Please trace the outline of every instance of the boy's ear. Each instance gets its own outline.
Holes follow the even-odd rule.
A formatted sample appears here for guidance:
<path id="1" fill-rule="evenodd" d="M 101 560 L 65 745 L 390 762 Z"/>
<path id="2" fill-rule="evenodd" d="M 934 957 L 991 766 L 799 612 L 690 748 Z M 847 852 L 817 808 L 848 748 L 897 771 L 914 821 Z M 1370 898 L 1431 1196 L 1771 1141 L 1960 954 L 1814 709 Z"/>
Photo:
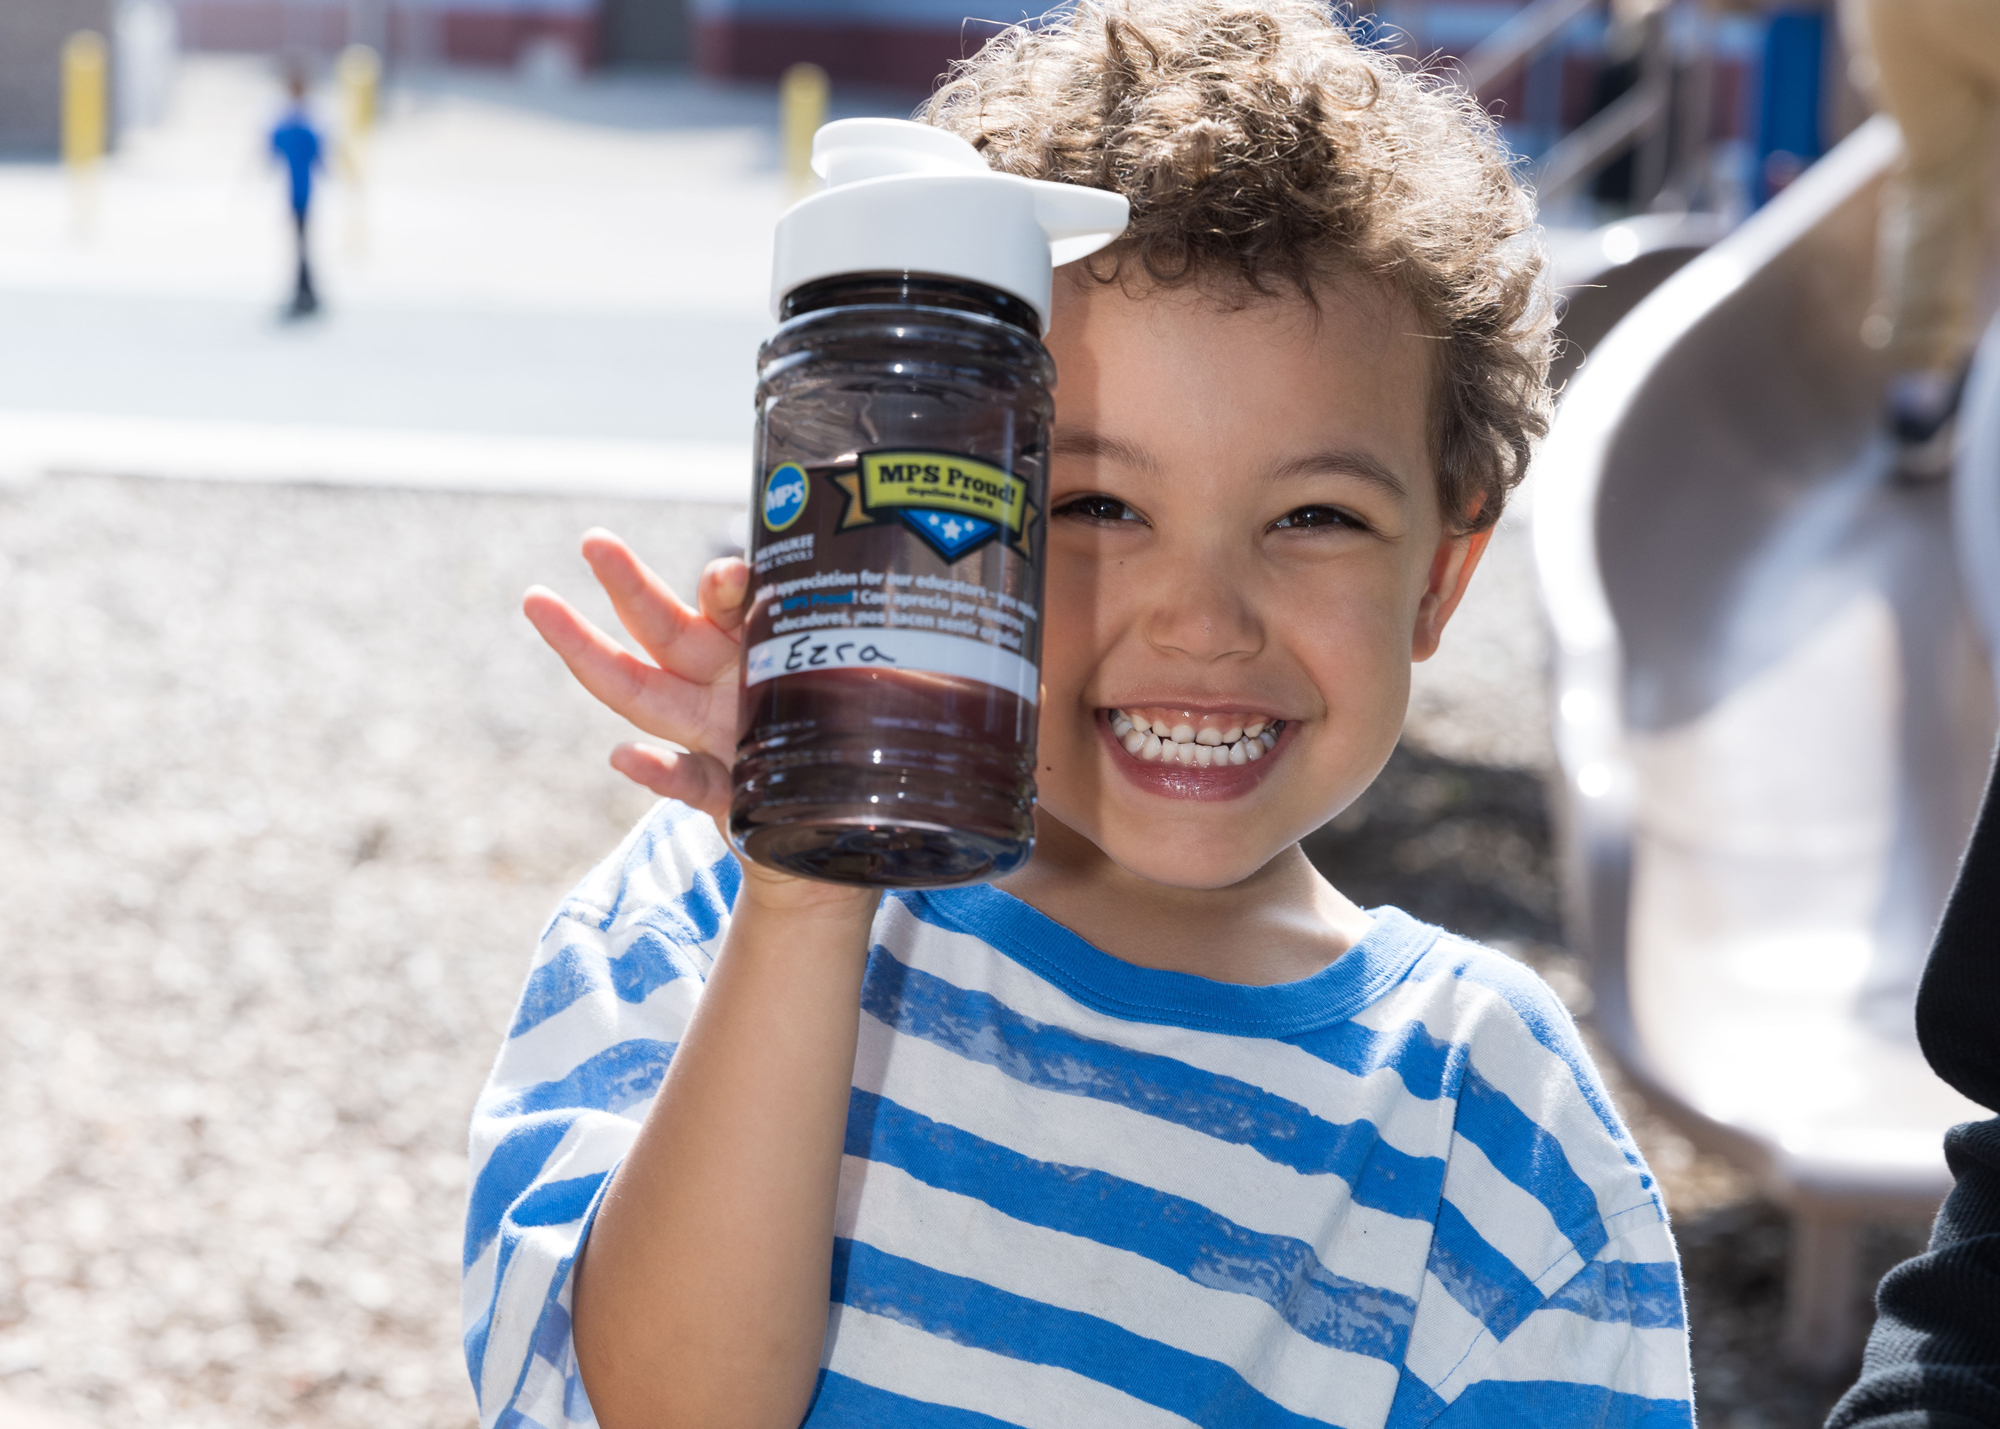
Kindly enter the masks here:
<path id="1" fill-rule="evenodd" d="M 1444 629 L 1468 587 L 1470 580 L 1492 537 L 1493 527 L 1489 527 L 1470 533 L 1456 534 L 1448 532 L 1440 541 L 1432 560 L 1426 589 L 1420 601 L 1412 637 L 1412 661 L 1426 661 L 1436 652 Z M 1479 511 L 1476 507 L 1470 514 L 1475 520 Z"/>

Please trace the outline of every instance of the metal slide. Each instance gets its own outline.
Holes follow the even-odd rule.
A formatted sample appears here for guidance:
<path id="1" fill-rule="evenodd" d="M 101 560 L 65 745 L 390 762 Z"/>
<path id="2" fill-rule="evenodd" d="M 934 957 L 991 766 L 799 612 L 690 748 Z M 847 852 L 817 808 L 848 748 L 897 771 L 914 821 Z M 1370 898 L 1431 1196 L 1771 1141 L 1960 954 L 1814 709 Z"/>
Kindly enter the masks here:
<path id="1" fill-rule="evenodd" d="M 1961 442 L 1953 483 L 1953 526 L 1960 570 L 1965 582 L 1967 597 L 1990 651 L 2000 652 L 2000 319 L 1996 319 L 1988 329 L 1976 357 L 1965 395 Z M 1996 662 L 1996 681 L 2000 681 L 2000 662 Z"/>
<path id="2" fill-rule="evenodd" d="M 1586 232 L 1566 232 L 1557 240 L 1551 234 L 1550 254 L 1555 286 L 1563 301 L 1560 325 L 1561 342 L 1550 375 L 1551 384 L 1563 395 L 1582 363 L 1647 294 L 1728 233 L 1727 225 L 1717 216 L 1702 213 L 1641 215 Z"/>
<path id="3" fill-rule="evenodd" d="M 1872 297 L 1879 191 L 1898 150 L 1894 127 L 1879 119 L 1863 127 L 1742 227 L 1672 276 L 1595 349 L 1567 393 L 1534 475 L 1534 556 L 1555 639 L 1562 832 L 1575 947 L 1590 962 L 1599 1028 L 1630 1076 L 1694 1141 L 1744 1164 L 1795 1216 L 1784 1342 L 1796 1363 L 1835 1369 L 1856 1347 L 1855 1227 L 1868 1218 L 1928 1217 L 1950 1185 L 1939 1142 L 1948 1125 L 1984 1114 L 1932 1075 L 1913 1039 L 1914 988 L 1983 784 L 1997 723 L 1989 658 L 1958 581 L 1947 491 L 1894 485 L 1880 423 L 1881 373 L 1858 333 Z"/>

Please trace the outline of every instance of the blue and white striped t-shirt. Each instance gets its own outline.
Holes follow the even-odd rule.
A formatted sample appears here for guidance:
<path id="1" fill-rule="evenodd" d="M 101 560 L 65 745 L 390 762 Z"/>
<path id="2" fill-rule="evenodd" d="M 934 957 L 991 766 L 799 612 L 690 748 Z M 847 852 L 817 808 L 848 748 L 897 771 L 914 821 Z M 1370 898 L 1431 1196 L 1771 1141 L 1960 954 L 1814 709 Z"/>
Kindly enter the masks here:
<path id="1" fill-rule="evenodd" d="M 830 1274 L 830 1323 L 811 1429 L 1079 1429 L 1083 1426 L 1519 1426 L 1687 1429 L 1693 1416 L 1680 1282 L 1660 1197 L 1559 1005 L 1539 981 L 1508 959 L 1384 907 L 1362 942 L 1312 979 L 1258 988 L 1139 968 L 1110 957 L 1007 893 L 976 886 L 885 898 L 873 928 Z M 712 966 L 738 885 L 739 869 L 706 817 L 663 804 L 561 906 L 544 935 L 513 1025 L 475 1113 L 463 1287 L 465 1347 L 485 1426 L 564 1428 L 594 1424 L 569 1336 L 570 1268 L 608 1176 L 631 1144 Z"/>

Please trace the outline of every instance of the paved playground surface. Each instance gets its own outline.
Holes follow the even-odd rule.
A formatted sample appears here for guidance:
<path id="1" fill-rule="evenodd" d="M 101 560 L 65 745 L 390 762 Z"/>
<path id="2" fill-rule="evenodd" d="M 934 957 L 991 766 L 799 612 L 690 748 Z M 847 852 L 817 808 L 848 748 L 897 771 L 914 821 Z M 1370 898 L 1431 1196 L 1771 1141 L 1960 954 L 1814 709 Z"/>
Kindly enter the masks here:
<path id="1" fill-rule="evenodd" d="M 738 479 L 752 419 L 746 374 L 767 331 L 770 228 L 786 197 L 777 166 L 776 103 L 769 87 L 612 79 L 555 87 L 451 70 L 397 77 L 356 164 L 335 160 L 315 199 L 313 245 L 326 316 L 286 327 L 275 319 L 291 280 L 291 238 L 280 176 L 262 145 L 279 100 L 273 67 L 260 59 L 205 57 L 185 62 L 164 121 L 130 135 L 86 193 L 57 165 L 0 164 L 0 417 L 35 418 L 35 444 L 60 468 L 130 470 L 129 447 L 108 446 L 103 416 L 139 423 L 153 462 L 192 472 L 222 424 L 237 446 L 252 440 L 277 466 L 323 447 L 312 433 L 339 426 L 375 433 L 526 439 L 544 449 L 539 484 L 573 490 L 628 471 L 637 445 L 663 481 L 686 495 L 688 467 L 712 489 Z M 376 441 L 372 457 L 313 474 L 335 480 L 404 480 L 395 445 Z M 908 96 L 842 96 L 846 110 L 907 110 Z M 477 466 L 458 472 L 455 485 L 480 485 Z"/>

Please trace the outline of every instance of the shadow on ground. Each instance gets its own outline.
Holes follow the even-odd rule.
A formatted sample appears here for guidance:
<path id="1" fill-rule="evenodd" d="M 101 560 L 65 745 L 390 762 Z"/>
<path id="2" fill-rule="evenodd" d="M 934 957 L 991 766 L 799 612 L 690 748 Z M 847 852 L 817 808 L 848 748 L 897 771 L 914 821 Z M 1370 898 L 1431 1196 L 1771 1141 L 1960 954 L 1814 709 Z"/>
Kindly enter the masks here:
<path id="1" fill-rule="evenodd" d="M 1505 949 L 1532 965 L 1580 1017 L 1590 1010 L 1584 972 L 1561 945 L 1561 901 L 1543 778 L 1537 771 L 1460 763 L 1405 744 L 1397 749 L 1379 779 L 1356 803 L 1303 844 L 1317 868 L 1363 907 L 1391 903 L 1422 919 Z M 1790 1228 L 1783 1210 L 1756 1195 L 1740 1174 L 1696 1151 L 1619 1077 L 1595 1046 L 1611 1090 L 1667 1194 L 1686 1281 L 1699 1421 L 1709 1429 L 1817 1429 L 1859 1364 L 1823 1382 L 1785 1368 L 1778 1349 Z M 1889 1266 L 1924 1249 L 1926 1227 L 1882 1226 L 1864 1233 L 1861 1282 L 1867 1295 Z"/>
<path id="2" fill-rule="evenodd" d="M 1765 1429 L 1769 1426 L 1817 1426 L 1852 1381 L 1859 1362 L 1830 1380 L 1818 1381 L 1782 1370 L 1778 1337 L 1790 1227 L 1783 1211 L 1767 1202 L 1755 1199 L 1675 1222 L 1687 1282 L 1698 1405 L 1704 1424 L 1714 1429 Z M 1869 1293 L 1889 1267 L 1924 1250 L 1929 1234 L 1923 1226 L 1876 1226 L 1862 1234 L 1860 1280 Z"/>
<path id="3" fill-rule="evenodd" d="M 1400 744 L 1374 784 L 1346 811 L 1303 842 L 1307 854 L 1327 878 L 1364 908 L 1391 903 L 1424 920 L 1495 945 L 1561 942 L 1559 892 L 1542 778 L 1536 772 L 1458 762 Z"/>

